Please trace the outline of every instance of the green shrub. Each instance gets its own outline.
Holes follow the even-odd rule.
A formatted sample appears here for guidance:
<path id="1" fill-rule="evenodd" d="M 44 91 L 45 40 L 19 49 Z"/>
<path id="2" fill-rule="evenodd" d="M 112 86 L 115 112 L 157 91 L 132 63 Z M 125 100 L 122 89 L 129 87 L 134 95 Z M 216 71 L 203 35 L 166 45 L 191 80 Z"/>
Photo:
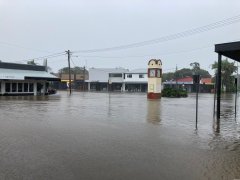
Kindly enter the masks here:
<path id="1" fill-rule="evenodd" d="M 162 92 L 162 97 L 187 97 L 188 95 L 186 90 L 182 89 L 165 88 L 164 88 Z"/>

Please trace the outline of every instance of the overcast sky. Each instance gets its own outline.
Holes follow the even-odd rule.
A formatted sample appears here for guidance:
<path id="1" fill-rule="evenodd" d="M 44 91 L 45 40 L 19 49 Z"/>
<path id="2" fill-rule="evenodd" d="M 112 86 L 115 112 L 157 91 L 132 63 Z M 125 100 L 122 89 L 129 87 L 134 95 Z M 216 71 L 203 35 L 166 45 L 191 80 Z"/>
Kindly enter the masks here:
<path id="1" fill-rule="evenodd" d="M 105 48 L 129 44 L 158 38 L 203 26 L 240 14 L 240 0 L 202 0 L 200 1 L 192 0 L 88 0 L 0 0 L 0 61 L 16 62 L 24 60 L 66 51 L 67 50 L 73 51 Z M 122 67 L 130 69 L 143 68 L 147 68 L 147 62 L 152 58 L 162 59 L 163 64 L 163 69 L 165 72 L 175 70 L 177 64 L 179 69 L 184 67 L 188 67 L 191 62 L 199 62 L 202 68 L 210 70 L 210 65 L 217 59 L 217 55 L 214 51 L 214 44 L 240 40 L 240 22 L 209 31 L 204 32 L 190 36 L 141 47 L 114 51 L 90 53 L 72 53 L 72 66 L 103 67 L 109 68 Z M 59 69 L 67 65 L 67 56 L 62 56 L 48 59 L 48 64 L 55 72 Z M 38 61 L 42 65 L 42 60 Z"/>

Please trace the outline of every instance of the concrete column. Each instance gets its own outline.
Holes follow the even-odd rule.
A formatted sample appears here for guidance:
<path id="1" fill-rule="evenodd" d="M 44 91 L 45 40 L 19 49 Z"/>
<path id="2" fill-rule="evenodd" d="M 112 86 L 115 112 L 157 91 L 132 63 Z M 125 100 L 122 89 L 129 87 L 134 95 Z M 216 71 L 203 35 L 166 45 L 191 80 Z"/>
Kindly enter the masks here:
<path id="1" fill-rule="evenodd" d="M 44 80 L 43 84 L 43 88 L 42 95 L 45 95 L 46 91 L 46 82 Z"/>
<path id="2" fill-rule="evenodd" d="M 5 92 L 5 82 L 3 80 L 1 83 L 1 94 L 4 94 Z"/>
<path id="3" fill-rule="evenodd" d="M 89 81 L 88 83 L 88 91 L 90 91 L 90 85 L 91 85 Z"/>
<path id="4" fill-rule="evenodd" d="M 125 92 L 125 88 L 126 86 L 124 82 L 122 85 L 122 91 Z"/>
<path id="5" fill-rule="evenodd" d="M 37 82 L 34 82 L 34 96 L 38 95 L 37 94 Z"/>
<path id="6" fill-rule="evenodd" d="M 222 62 L 222 58 L 221 54 L 218 54 L 218 67 L 217 82 L 217 118 L 219 121 L 220 117 L 220 107 L 221 91 L 221 72 L 222 68 L 221 64 Z"/>

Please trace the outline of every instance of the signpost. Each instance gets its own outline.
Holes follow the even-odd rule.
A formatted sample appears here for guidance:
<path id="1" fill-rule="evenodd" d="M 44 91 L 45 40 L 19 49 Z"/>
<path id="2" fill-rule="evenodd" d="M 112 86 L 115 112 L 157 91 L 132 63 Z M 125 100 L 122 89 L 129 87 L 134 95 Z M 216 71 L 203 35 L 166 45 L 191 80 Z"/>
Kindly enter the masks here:
<path id="1" fill-rule="evenodd" d="M 195 84 L 196 90 L 196 128 L 197 130 L 198 116 L 198 99 L 199 87 L 200 79 L 200 75 L 193 75 L 193 83 Z"/>

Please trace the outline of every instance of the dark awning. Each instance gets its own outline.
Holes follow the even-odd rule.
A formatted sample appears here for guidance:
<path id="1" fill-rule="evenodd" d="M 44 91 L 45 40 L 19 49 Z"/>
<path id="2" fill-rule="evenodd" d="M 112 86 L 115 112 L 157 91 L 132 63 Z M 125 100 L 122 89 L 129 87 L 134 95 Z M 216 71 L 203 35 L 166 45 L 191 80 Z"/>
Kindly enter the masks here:
<path id="1" fill-rule="evenodd" d="M 240 41 L 236 42 L 233 42 L 220 44 L 216 44 L 215 47 L 215 52 L 217 52 L 217 53 L 232 59 L 237 61 L 240 62 Z"/>
<path id="2" fill-rule="evenodd" d="M 219 128 L 220 120 L 219 122 L 220 116 L 220 108 L 221 90 L 221 86 L 222 62 L 222 56 L 224 56 L 236 61 L 240 62 L 240 41 L 236 42 L 233 42 L 220 44 L 216 44 L 215 47 L 215 52 L 218 53 L 218 63 L 217 80 L 217 116 L 218 121 L 217 123 Z M 236 114 L 236 110 L 237 109 L 235 108 L 235 116 Z M 235 100 L 235 104 L 236 103 L 236 100 Z M 236 107 L 236 104 L 235 105 L 235 106 Z"/>

